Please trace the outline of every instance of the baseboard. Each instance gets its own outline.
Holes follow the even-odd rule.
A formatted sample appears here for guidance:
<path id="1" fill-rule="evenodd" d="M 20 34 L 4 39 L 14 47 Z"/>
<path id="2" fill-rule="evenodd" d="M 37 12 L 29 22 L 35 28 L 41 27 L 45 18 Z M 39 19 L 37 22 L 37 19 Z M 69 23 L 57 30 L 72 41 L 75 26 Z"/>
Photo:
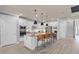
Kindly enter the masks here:
<path id="1" fill-rule="evenodd" d="M 0 47 L 4 47 L 12 45 L 19 44 L 21 42 L 16 42 L 16 43 L 5 45 L 0 45 Z"/>

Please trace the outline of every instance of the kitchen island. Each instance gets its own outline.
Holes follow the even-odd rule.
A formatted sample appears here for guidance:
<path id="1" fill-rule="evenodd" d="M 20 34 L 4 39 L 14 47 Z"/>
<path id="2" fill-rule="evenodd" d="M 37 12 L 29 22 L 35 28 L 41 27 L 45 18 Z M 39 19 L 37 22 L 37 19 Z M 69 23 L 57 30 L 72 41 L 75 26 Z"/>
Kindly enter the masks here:
<path id="1" fill-rule="evenodd" d="M 24 46 L 30 49 L 31 50 L 36 50 L 34 49 L 41 47 L 39 46 L 44 46 L 48 43 L 52 43 L 52 41 L 53 33 L 49 33 L 43 32 L 42 33 L 40 32 L 36 33 L 32 32 L 27 32 L 27 35 L 24 36 Z"/>

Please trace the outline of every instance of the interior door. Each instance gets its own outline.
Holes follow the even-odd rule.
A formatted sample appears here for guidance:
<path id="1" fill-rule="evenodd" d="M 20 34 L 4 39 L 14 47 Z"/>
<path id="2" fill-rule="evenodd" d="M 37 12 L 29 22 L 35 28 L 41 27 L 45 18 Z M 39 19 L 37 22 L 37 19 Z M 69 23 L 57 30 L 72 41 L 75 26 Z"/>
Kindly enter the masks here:
<path id="1" fill-rule="evenodd" d="M 58 39 L 61 39 L 66 38 L 66 23 L 67 25 L 66 21 L 60 20 L 58 23 Z"/>
<path id="2" fill-rule="evenodd" d="M 73 38 L 74 36 L 74 21 L 72 20 L 68 20 L 67 23 L 67 27 L 66 31 L 67 29 L 66 34 L 68 38 Z"/>

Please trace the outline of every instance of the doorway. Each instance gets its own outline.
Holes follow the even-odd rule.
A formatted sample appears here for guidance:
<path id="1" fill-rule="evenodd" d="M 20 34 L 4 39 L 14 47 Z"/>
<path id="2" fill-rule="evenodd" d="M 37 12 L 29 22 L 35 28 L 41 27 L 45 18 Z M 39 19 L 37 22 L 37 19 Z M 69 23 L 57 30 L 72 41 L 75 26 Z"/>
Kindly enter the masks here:
<path id="1" fill-rule="evenodd" d="M 75 20 L 75 39 L 78 40 L 79 40 L 79 20 Z"/>

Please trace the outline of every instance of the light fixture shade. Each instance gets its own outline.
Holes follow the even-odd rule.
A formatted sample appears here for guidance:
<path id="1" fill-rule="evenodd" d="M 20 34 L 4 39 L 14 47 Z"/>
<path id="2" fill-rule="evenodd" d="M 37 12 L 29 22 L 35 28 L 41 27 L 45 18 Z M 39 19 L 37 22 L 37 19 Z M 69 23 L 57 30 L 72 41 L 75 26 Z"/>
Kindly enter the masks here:
<path id="1" fill-rule="evenodd" d="M 45 25 L 48 26 L 48 24 Z"/>
<path id="2" fill-rule="evenodd" d="M 42 23 L 41 21 L 41 25 L 44 25 L 43 21 Z"/>
<path id="3" fill-rule="evenodd" d="M 37 21 L 35 19 L 34 24 L 37 24 Z"/>

